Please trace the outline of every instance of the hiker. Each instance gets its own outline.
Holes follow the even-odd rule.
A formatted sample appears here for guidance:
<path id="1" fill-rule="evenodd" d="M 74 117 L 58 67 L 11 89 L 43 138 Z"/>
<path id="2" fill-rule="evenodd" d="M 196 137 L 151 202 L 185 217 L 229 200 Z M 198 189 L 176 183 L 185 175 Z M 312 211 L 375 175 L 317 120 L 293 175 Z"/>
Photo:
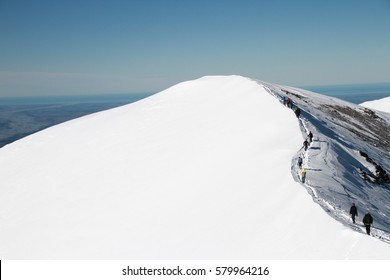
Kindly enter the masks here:
<path id="1" fill-rule="evenodd" d="M 312 143 L 313 137 L 313 135 L 311 131 L 310 131 L 308 135 L 309 141 L 309 143 Z"/>
<path id="2" fill-rule="evenodd" d="M 303 169 L 301 171 L 301 179 L 302 183 L 305 183 L 306 175 L 306 171 L 307 170 Z"/>
<path id="3" fill-rule="evenodd" d="M 292 100 L 289 98 L 287 98 L 287 107 L 292 108 Z"/>
<path id="4" fill-rule="evenodd" d="M 306 139 L 303 143 L 304 152 L 305 151 L 307 151 L 308 145 L 309 144 L 307 140 Z"/>
<path id="5" fill-rule="evenodd" d="M 286 96 L 282 96 L 281 99 L 282 102 L 285 107 L 286 105 L 287 100 Z"/>
<path id="6" fill-rule="evenodd" d="M 352 218 L 353 224 L 355 224 L 355 216 L 358 216 L 357 207 L 356 208 L 355 203 L 352 203 L 352 205 L 350 209 L 350 214 Z"/>
<path id="7" fill-rule="evenodd" d="M 297 107 L 295 107 L 294 112 L 297 118 L 299 118 L 300 114 L 301 114 L 301 110 Z"/>
<path id="8" fill-rule="evenodd" d="M 301 157 L 299 155 L 298 159 L 297 163 L 298 161 L 298 166 L 301 170 L 303 161 Z"/>
<path id="9" fill-rule="evenodd" d="M 373 219 L 369 212 L 367 211 L 364 217 L 363 218 L 363 224 L 364 224 L 366 228 L 366 232 L 369 236 L 370 234 L 370 228 L 373 222 Z"/>

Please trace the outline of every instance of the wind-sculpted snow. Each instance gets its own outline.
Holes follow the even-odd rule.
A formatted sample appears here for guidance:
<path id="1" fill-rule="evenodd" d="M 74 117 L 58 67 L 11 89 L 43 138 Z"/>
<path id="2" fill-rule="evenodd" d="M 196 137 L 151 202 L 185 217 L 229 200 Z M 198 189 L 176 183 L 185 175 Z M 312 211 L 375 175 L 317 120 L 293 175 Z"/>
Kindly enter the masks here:
<path id="1" fill-rule="evenodd" d="M 388 176 L 390 169 L 390 115 L 366 108 L 334 98 L 323 96 L 304 90 L 288 87 L 279 86 L 263 83 L 268 91 L 278 98 L 289 97 L 302 111 L 299 121 L 304 139 L 310 130 L 314 135 L 314 140 L 306 152 L 300 150 L 292 161 L 292 173 L 295 179 L 299 181 L 299 169 L 296 165 L 298 156 L 302 156 L 304 160 L 303 166 L 307 171 L 307 179 L 304 185 L 317 203 L 321 205 L 327 213 L 339 221 L 357 231 L 366 233 L 361 220 L 368 210 L 374 218 L 374 223 L 372 235 L 390 244 L 390 182 L 386 176 L 385 179 L 376 177 L 376 168 L 381 167 Z M 349 215 L 349 209 L 353 201 L 357 204 L 359 215 L 356 225 L 352 224 Z"/>
<path id="2" fill-rule="evenodd" d="M 240 76 L 212 76 L 181 83 L 155 95 L 132 104 L 97 113 L 54 126 L 0 148 L 0 259 L 390 259 L 390 245 L 365 234 L 352 230 L 347 218 L 347 209 L 353 200 L 362 212 L 366 207 L 373 212 L 376 226 L 374 233 L 387 239 L 389 209 L 384 207 L 389 192 L 385 186 L 364 181 L 357 176 L 356 168 L 362 166 L 367 170 L 372 167 L 358 154 L 358 150 L 364 151 L 376 162 L 388 170 L 383 151 L 355 137 L 345 122 L 338 121 L 319 108 L 329 99 L 294 90 L 297 101 L 304 111 L 299 121 L 291 110 L 284 107 L 257 82 Z M 314 196 L 316 201 L 332 215 L 327 215 L 297 181 L 295 159 L 303 139 L 301 130 L 313 130 L 315 140 L 305 155 L 304 166 L 308 169 L 306 186 Z M 267 84 L 266 89 L 275 95 L 282 94 L 281 87 Z M 334 101 L 331 106 L 343 106 L 347 104 Z"/>

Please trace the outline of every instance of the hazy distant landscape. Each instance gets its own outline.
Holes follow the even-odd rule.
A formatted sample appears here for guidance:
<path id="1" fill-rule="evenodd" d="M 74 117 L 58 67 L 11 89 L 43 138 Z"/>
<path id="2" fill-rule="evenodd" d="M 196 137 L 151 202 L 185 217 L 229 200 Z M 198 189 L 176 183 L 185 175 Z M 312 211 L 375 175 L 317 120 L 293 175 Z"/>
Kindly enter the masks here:
<path id="1" fill-rule="evenodd" d="M 125 95 L 101 96 L 98 98 L 95 96 L 89 96 L 80 97 L 74 96 L 59 98 L 45 98 L 41 97 L 17 98 L 6 98 L 0 99 L 0 147 L 43 129 L 69 120 L 93 113 L 131 103 L 150 95 L 151 94 L 139 94 L 137 95 Z"/>

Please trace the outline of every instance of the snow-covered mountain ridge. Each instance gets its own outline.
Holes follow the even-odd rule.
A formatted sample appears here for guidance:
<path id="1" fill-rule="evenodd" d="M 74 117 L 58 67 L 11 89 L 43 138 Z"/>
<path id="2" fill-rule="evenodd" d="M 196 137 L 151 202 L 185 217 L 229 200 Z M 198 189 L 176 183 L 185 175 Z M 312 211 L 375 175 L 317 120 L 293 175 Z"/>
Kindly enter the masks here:
<path id="1" fill-rule="evenodd" d="M 293 166 L 298 156 L 302 154 L 306 157 L 306 165 L 308 172 L 308 179 L 305 185 L 311 192 L 315 200 L 332 216 L 346 224 L 349 224 L 349 208 L 352 201 L 357 202 L 363 214 L 367 211 L 375 215 L 375 236 L 390 243 L 390 181 L 388 175 L 390 167 L 390 114 L 370 109 L 334 98 L 295 88 L 271 85 L 264 83 L 269 92 L 279 98 L 284 96 L 290 97 L 297 106 L 302 109 L 300 124 L 304 138 L 310 130 L 315 135 L 313 144 L 306 153 L 299 152 L 293 160 L 292 166 L 293 174 L 299 171 Z M 376 172 L 378 168 L 384 171 L 384 176 L 377 176 Z M 353 226 L 357 231 L 362 228 Z"/>
<path id="2" fill-rule="evenodd" d="M 388 191 L 386 187 L 362 180 L 354 170 L 358 167 L 371 168 L 358 154 L 358 150 L 363 150 L 386 170 L 389 170 L 383 149 L 353 138 L 352 129 L 345 128 L 345 121 L 338 120 L 330 122 L 331 115 L 319 108 L 324 104 L 346 107 L 351 105 L 334 99 L 296 89 L 261 82 L 238 76 L 210 76 L 176 85 L 151 97 L 129 105 L 94 114 L 55 126 L 15 142 L 0 149 L 0 224 L 0 258 L 5 259 L 367 259 L 390 259 L 389 244 L 377 239 L 387 240 L 389 210 L 385 201 Z M 352 225 L 347 219 L 347 212 L 353 200 L 359 208 L 359 223 L 366 208 L 374 212 L 375 238 L 362 233 L 361 227 Z M 307 129 L 313 131 L 314 141 L 305 154 L 304 166 L 307 170 L 307 184 L 298 183 L 296 161 Z M 278 98 L 287 91 L 295 97 L 293 101 L 303 110 L 298 120 L 292 110 L 282 105 Z M 322 207 L 314 203 L 307 190 Z M 324 214 L 323 207 L 330 215 Z"/>

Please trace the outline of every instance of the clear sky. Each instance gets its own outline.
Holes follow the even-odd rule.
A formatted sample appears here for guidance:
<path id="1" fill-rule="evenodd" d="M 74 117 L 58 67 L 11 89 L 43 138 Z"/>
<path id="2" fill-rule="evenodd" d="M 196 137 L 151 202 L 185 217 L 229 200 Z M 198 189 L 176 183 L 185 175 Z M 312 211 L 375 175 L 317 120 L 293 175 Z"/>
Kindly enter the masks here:
<path id="1" fill-rule="evenodd" d="M 198 78 L 205 75 L 223 75 L 236 74 L 275 83 L 297 86 L 360 83 L 390 82 L 390 0 L 294 0 L 64 0 L 0 0 L 0 96 L 33 95 L 47 95 L 156 92 L 182 81 Z"/>

